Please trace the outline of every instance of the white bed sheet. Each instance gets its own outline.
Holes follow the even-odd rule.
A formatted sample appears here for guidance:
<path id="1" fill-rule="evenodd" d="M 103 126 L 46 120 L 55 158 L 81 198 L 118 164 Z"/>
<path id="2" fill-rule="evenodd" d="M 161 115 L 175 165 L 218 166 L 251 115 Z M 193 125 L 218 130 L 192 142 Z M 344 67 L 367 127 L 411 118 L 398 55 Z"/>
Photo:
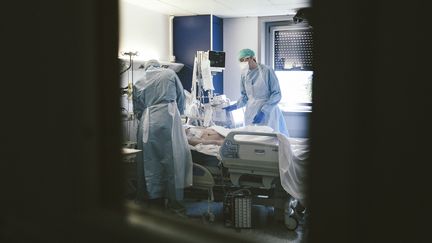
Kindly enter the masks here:
<path id="1" fill-rule="evenodd" d="M 309 159 L 309 139 L 289 138 L 281 134 L 278 134 L 279 144 L 279 169 L 281 181 L 282 186 L 286 192 L 292 196 L 300 201 L 302 205 L 307 206 L 307 193 L 306 195 L 307 187 L 307 174 L 306 167 L 308 163 Z"/>

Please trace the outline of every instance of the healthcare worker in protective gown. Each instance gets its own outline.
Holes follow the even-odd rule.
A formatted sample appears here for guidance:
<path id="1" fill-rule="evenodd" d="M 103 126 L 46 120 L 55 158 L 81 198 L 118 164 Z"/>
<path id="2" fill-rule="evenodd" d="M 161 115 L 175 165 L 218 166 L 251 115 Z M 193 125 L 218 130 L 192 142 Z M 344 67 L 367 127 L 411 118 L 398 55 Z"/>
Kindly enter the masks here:
<path id="1" fill-rule="evenodd" d="M 165 206 L 165 199 L 168 199 L 168 207 L 172 206 L 175 209 L 182 206 L 179 202 L 183 199 L 183 188 L 192 185 L 192 159 L 185 132 L 182 126 L 180 114 L 184 109 L 184 99 L 185 99 L 183 87 L 176 73 L 172 69 L 161 68 L 159 63 L 155 60 L 146 61 L 145 68 L 145 76 L 134 84 L 133 91 L 133 104 L 134 112 L 139 120 L 137 132 L 137 142 L 138 148 L 143 150 L 142 157 L 142 161 L 137 160 L 137 170 L 144 169 L 144 178 L 138 179 L 138 183 L 146 184 L 138 186 L 138 190 L 147 188 L 147 196 L 151 205 Z M 142 195 L 142 190 L 137 193 Z"/>
<path id="2" fill-rule="evenodd" d="M 225 107 L 224 110 L 231 111 L 246 106 L 245 113 L 245 125 L 257 124 L 272 127 L 275 132 L 279 132 L 287 136 L 289 136 L 284 117 L 278 106 L 278 104 L 281 99 L 281 93 L 278 79 L 273 69 L 264 65 L 257 63 L 256 60 L 255 53 L 249 49 L 242 49 L 239 53 L 239 57 L 241 72 L 241 97 L 235 104 Z"/>

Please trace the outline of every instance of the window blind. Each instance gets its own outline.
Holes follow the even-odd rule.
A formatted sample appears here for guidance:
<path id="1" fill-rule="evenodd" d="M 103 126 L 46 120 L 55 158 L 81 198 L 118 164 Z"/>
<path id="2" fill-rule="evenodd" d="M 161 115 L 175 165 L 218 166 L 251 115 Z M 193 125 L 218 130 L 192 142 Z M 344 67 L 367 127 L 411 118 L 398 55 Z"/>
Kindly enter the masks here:
<path id="1" fill-rule="evenodd" d="M 312 33 L 312 29 L 297 29 L 295 30 L 278 30 L 274 31 L 274 68 L 276 71 L 287 70 L 312 70 L 312 63 L 313 59 L 312 50 L 313 44 Z"/>

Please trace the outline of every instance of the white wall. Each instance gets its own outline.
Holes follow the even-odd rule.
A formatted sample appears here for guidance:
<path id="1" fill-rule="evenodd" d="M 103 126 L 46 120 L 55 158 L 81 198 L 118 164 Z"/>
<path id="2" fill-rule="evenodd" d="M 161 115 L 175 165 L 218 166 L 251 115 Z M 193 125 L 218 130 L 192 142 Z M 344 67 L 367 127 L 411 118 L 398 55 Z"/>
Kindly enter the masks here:
<path id="1" fill-rule="evenodd" d="M 240 96 L 240 73 L 238 57 L 238 52 L 244 48 L 249 48 L 253 50 L 258 57 L 258 17 L 248 17 L 246 18 L 228 18 L 223 20 L 223 42 L 224 50 L 226 53 L 226 67 L 224 71 L 224 94 L 232 101 L 237 100 Z"/>
<path id="2" fill-rule="evenodd" d="M 120 1 L 120 26 L 119 51 L 138 51 L 139 55 L 137 59 L 147 60 L 152 59 L 157 59 L 163 61 L 169 61 L 169 16 L 155 12 L 147 10 L 139 6 L 124 1 Z"/>
<path id="3" fill-rule="evenodd" d="M 138 51 L 139 55 L 135 57 L 133 81 L 134 83 L 144 74 L 143 69 L 138 69 L 139 65 L 144 64 L 142 60 L 157 59 L 163 61 L 169 61 L 169 16 L 155 12 L 147 10 L 137 5 L 123 1 L 119 1 L 120 7 L 120 22 L 119 51 Z M 122 125 L 122 130 L 125 141 L 136 141 L 135 135 L 136 133 L 136 121 L 131 121 L 123 120 Z M 121 98 L 121 106 L 127 110 L 122 112 L 125 115 L 133 113 L 132 102 L 125 94 Z M 128 80 L 132 81 L 131 73 L 129 71 L 120 76 L 120 86 L 125 88 L 128 84 Z M 122 60 L 125 57 L 128 61 L 128 56 L 121 56 Z M 124 116 L 123 119 L 127 118 Z"/>

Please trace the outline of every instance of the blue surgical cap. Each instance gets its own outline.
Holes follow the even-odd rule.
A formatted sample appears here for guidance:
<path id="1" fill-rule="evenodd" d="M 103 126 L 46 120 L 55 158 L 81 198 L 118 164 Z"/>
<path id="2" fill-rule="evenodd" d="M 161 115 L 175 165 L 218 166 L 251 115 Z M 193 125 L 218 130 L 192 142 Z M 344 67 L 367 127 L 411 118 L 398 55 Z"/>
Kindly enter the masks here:
<path id="1" fill-rule="evenodd" d="M 160 63 L 156 60 L 152 59 L 150 60 L 145 63 L 144 70 L 146 70 L 150 67 L 160 67 Z"/>
<path id="2" fill-rule="evenodd" d="M 246 57 L 254 57 L 255 55 L 254 51 L 253 51 L 250 49 L 242 49 L 241 51 L 240 49 L 239 55 L 239 59 Z"/>

